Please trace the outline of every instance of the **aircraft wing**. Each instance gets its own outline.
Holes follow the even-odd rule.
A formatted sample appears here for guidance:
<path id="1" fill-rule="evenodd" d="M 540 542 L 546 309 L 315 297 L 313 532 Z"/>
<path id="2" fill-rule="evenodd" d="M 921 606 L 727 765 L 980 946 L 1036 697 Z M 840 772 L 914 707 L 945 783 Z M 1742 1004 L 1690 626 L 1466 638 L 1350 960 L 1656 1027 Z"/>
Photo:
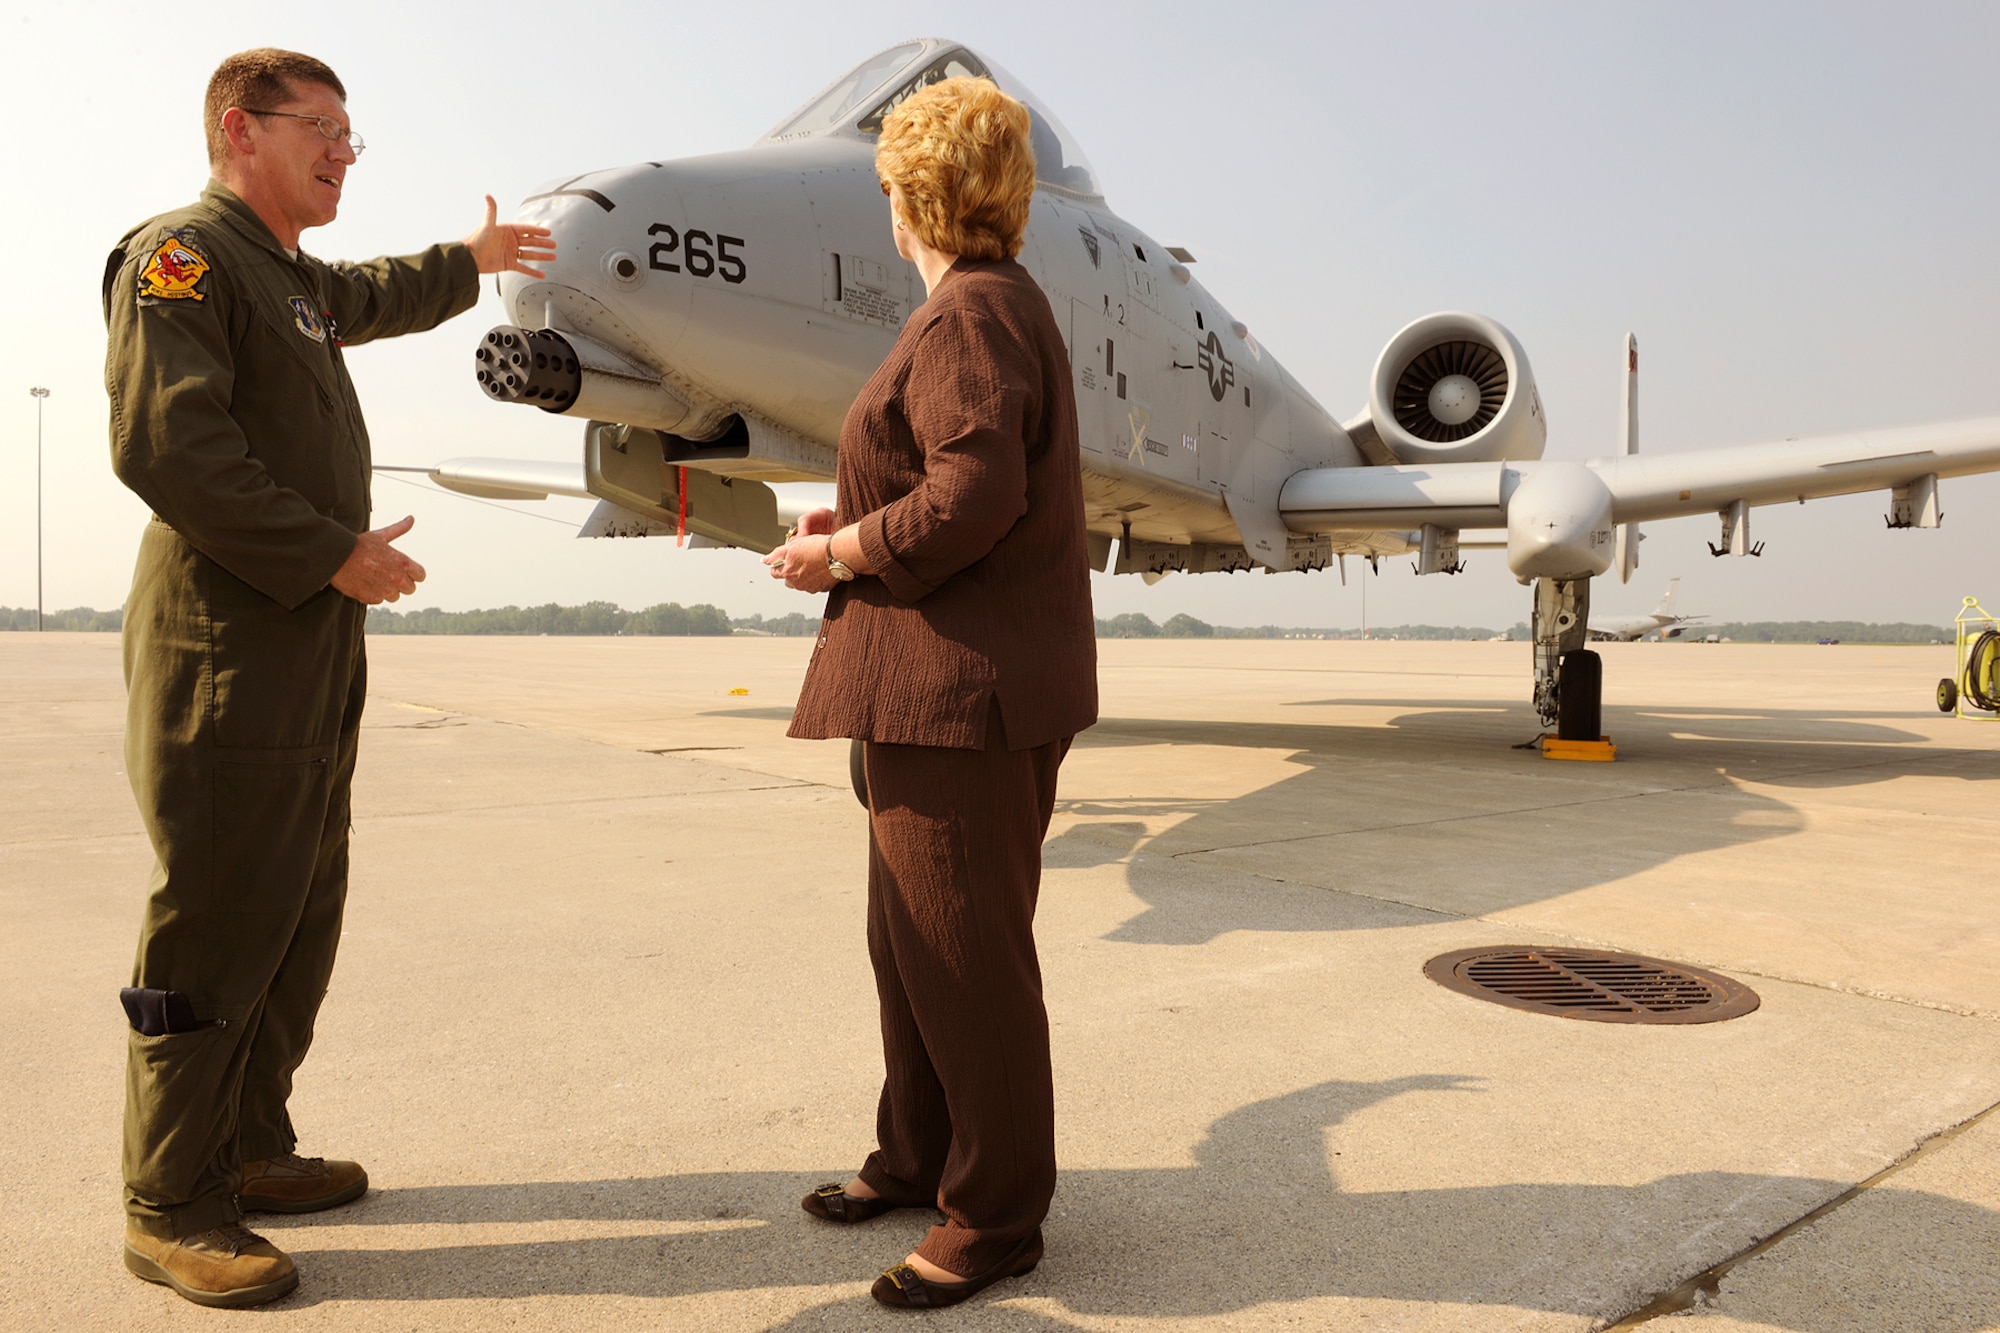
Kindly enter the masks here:
<path id="1" fill-rule="evenodd" d="M 814 509 L 834 507 L 836 490 L 830 482 L 760 483 L 741 478 L 727 484 L 701 473 L 690 482 L 699 494 L 683 515 L 641 512 L 618 502 L 623 496 L 603 495 L 591 490 L 584 463 L 471 457 L 450 459 L 428 467 L 375 464 L 375 471 L 424 474 L 441 487 L 465 495 L 488 499 L 539 501 L 555 495 L 600 501 L 579 536 L 673 535 L 683 528 L 707 545 L 740 545 L 763 551 L 782 539 L 781 530 Z M 717 495 L 746 502 L 753 511 L 756 496 L 768 496 L 771 521 L 756 514 L 723 513 L 733 507 L 716 502 Z"/>
<path id="2" fill-rule="evenodd" d="M 1713 512 L 1740 500 L 1755 505 L 1798 501 L 1908 485 L 1926 477 L 1950 477 L 2000 470 L 2000 416 L 1673 453 L 1638 454 L 1587 461 L 1611 492 L 1614 520 L 1623 523 Z"/>
<path id="3" fill-rule="evenodd" d="M 375 471 L 425 474 L 440 487 L 467 495 L 488 499 L 543 500 L 552 495 L 589 499 L 595 498 L 587 488 L 581 463 L 489 458 L 455 458 L 427 467 L 375 465 Z"/>
<path id="4" fill-rule="evenodd" d="M 1909 486 L 1938 478 L 2000 471 L 2000 416 L 1932 424 L 1667 453 L 1610 456 L 1572 462 L 1550 459 L 1309 469 L 1293 476 L 1283 487 L 1279 512 L 1294 531 L 1335 531 L 1434 524 L 1457 527 L 1505 526 L 1513 495 L 1540 472 L 1587 468 L 1609 494 L 1611 523 L 1626 523 L 1716 512 L 1740 503 L 1753 506 Z"/>

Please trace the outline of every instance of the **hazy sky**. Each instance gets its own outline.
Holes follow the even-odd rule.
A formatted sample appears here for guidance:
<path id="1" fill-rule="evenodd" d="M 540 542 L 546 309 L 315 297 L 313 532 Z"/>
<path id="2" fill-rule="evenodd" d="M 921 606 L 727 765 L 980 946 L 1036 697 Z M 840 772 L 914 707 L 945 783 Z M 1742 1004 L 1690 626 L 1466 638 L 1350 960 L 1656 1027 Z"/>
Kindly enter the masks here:
<path id="1" fill-rule="evenodd" d="M 35 603 L 35 383 L 50 387 L 45 430 L 46 605 L 111 607 L 122 600 L 145 510 L 108 472 L 99 286 L 104 257 L 125 229 L 195 196 L 206 175 L 198 113 L 206 77 L 225 53 L 265 43 L 309 50 L 339 70 L 368 150 L 350 175 L 341 220 L 305 240 L 329 259 L 406 251 L 469 231 L 488 190 L 507 208 L 552 176 L 745 146 L 851 63 L 908 35 L 953 36 L 989 54 L 1048 102 L 1092 156 L 1112 208 L 1162 241 L 1192 249 L 1205 285 L 1338 417 L 1357 410 L 1377 351 L 1401 325 L 1432 310 L 1469 307 L 1505 322 L 1525 344 L 1551 421 L 1550 457 L 1615 450 L 1622 336 L 1636 331 L 1642 350 L 1642 449 L 1656 451 L 2000 412 L 2000 266 L 1997 262 L 2000 7 L 1908 4 L 1048 4 L 624 4 L 336 5 L 15 4 L 0 19 L 11 69 L 0 85 L 0 164 L 13 218 L 0 349 L 0 605 Z M 1711 560 L 1708 518 L 1651 525 L 1633 585 L 1598 581 L 1601 613 L 1649 609 L 1671 575 L 1683 576 L 1682 608 L 1730 618 L 1948 621 L 1966 592 L 2000 603 L 2000 478 L 1943 482 L 1943 531 L 1886 532 L 1884 494 L 1752 511 L 1761 560 Z M 677 552 L 669 541 L 574 541 L 583 501 L 501 508 L 378 477 L 377 522 L 416 514 L 408 547 L 432 572 L 414 604 L 457 608 L 551 601 L 714 602 L 737 614 L 816 609 L 818 602 L 771 585 L 748 552 Z M 350 352 L 380 462 L 421 464 L 465 454 L 575 458 L 582 423 L 488 403 L 471 379 L 471 349 L 501 314 L 490 289 L 479 307 L 433 332 Z M 1362 582 L 1353 566 L 1346 588 L 1331 574 L 1097 579 L 1098 613 L 1186 611 L 1221 624 L 1358 625 Z M 1512 625 L 1528 601 L 1493 551 L 1457 578 L 1417 578 L 1397 559 L 1368 581 L 1368 621 Z"/>

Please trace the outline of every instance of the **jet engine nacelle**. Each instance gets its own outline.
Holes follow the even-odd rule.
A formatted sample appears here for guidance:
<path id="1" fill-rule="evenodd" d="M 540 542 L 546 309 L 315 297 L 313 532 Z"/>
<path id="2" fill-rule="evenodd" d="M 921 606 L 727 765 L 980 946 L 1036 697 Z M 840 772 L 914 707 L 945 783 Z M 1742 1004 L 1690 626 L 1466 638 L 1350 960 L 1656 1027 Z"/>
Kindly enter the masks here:
<path id="1" fill-rule="evenodd" d="M 1511 333 L 1495 321 L 1469 312 L 1445 312 L 1419 318 L 1394 336 L 1379 357 L 1372 376 L 1366 411 L 1344 427 L 1373 461 L 1412 464 L 1539 459 L 1546 443 L 1547 425 L 1525 351 Z"/>

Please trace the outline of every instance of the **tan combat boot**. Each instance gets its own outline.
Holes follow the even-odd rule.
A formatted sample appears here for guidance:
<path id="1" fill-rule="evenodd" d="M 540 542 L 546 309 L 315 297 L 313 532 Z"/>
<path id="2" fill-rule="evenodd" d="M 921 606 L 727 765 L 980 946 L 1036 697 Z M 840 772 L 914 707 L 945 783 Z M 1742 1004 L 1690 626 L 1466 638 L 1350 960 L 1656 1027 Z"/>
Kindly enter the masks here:
<path id="1" fill-rule="evenodd" d="M 368 1181 L 365 1170 L 355 1162 L 305 1157 L 291 1153 L 280 1157 L 245 1163 L 238 1192 L 239 1204 L 243 1210 L 288 1213 L 304 1213 L 328 1209 L 356 1199 L 366 1191 Z"/>
<path id="2" fill-rule="evenodd" d="M 151 1236 L 128 1222 L 123 1259 L 128 1270 L 145 1280 L 168 1286 L 189 1301 L 205 1306 L 231 1308 L 259 1305 L 279 1298 L 297 1287 L 298 1274 L 291 1258 L 261 1237 L 238 1225 L 228 1225 L 176 1239 Z"/>

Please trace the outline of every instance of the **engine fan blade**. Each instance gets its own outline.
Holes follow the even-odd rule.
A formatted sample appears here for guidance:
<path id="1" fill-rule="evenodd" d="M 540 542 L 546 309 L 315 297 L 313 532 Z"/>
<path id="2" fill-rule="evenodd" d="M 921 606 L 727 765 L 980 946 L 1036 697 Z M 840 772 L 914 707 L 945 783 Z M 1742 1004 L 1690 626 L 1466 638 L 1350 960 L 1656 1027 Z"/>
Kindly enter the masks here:
<path id="1" fill-rule="evenodd" d="M 1399 378 L 1391 402 L 1397 423 L 1414 436 L 1431 443 L 1453 443 L 1477 434 L 1493 421 L 1504 404 L 1508 386 L 1505 362 L 1496 349 L 1471 340 L 1457 340 L 1432 347 L 1415 356 Z M 1478 387 L 1480 404 L 1470 417 L 1458 422 L 1441 421 L 1432 410 L 1432 393 L 1451 376 L 1462 376 Z"/>

